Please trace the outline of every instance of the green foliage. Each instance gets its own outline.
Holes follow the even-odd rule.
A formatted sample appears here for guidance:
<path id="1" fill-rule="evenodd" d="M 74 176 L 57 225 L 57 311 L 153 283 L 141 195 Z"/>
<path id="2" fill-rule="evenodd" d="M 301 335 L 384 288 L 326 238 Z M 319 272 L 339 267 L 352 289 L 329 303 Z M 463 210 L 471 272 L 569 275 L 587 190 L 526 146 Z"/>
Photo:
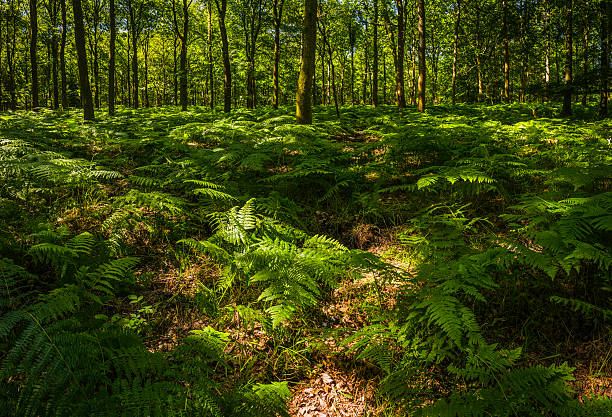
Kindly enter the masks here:
<path id="1" fill-rule="evenodd" d="M 137 336 L 129 330 L 130 326 L 119 327 L 118 323 L 109 322 L 100 326 L 106 315 L 96 313 L 109 307 L 108 303 L 115 295 L 117 285 L 125 285 L 137 260 L 133 258 L 108 259 L 106 244 L 85 233 L 62 242 L 58 233 L 38 233 L 38 238 L 53 240 L 57 243 L 45 241 L 31 247 L 29 253 L 36 261 L 58 269 L 47 289 L 39 283 L 35 288 L 32 283 L 42 280 L 6 258 L 0 263 L 4 282 L 0 328 L 3 356 L 0 368 L 0 378 L 5 381 L 0 396 L 9 414 L 25 416 L 120 415 L 128 416 L 149 415 L 161 416 L 176 415 L 236 415 L 253 416 L 274 415 L 278 412 L 284 413 L 284 400 L 288 394 L 287 386 L 276 384 L 239 387 L 227 394 L 220 394 L 221 388 L 211 377 L 228 366 L 224 351 L 229 336 L 210 327 L 192 333 L 178 348 L 168 354 L 151 353 Z"/>

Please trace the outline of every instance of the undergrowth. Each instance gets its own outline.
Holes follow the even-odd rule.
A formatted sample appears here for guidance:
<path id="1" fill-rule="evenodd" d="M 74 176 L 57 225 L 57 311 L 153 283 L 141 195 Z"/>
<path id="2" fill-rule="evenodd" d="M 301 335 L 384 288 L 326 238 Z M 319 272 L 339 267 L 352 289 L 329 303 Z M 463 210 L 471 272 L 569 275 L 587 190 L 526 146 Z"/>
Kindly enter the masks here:
<path id="1" fill-rule="evenodd" d="M 395 108 L 345 108 L 339 121 L 325 107 L 317 110 L 314 126 L 295 125 L 289 109 L 238 111 L 229 115 L 198 111 L 179 113 L 171 109 L 120 111 L 118 116 L 83 125 L 74 114 L 45 112 L 1 115 L 0 123 L 0 272 L 2 288 L 0 328 L 1 398 L 10 415 L 285 415 L 290 385 L 311 372 L 321 354 L 316 338 L 322 327 L 319 310 L 344 280 L 365 281 L 376 297 L 357 300 L 370 324 L 359 329 L 336 326 L 332 333 L 343 341 L 333 354 L 359 366 L 365 362 L 377 368 L 378 396 L 399 414 L 433 416 L 528 415 L 591 416 L 612 414 L 611 399 L 572 392 L 573 367 L 582 365 L 558 352 L 559 341 L 603 340 L 610 347 L 612 310 L 612 156 L 608 121 L 595 121 L 589 113 L 569 124 L 553 118 L 557 109 L 543 105 L 536 114 L 551 116 L 534 120 L 528 105 L 436 107 L 423 114 L 409 110 L 400 115 Z M 160 312 L 192 309 L 201 323 L 165 350 L 154 347 Z M 154 276 L 173 272 L 179 281 L 204 262 L 220 272 L 214 277 L 201 277 L 191 292 L 149 301 Z M 376 249 L 384 233 L 355 237 L 358 224 L 393 234 L 386 256 Z M 384 303 L 388 287 L 397 289 L 391 303 Z M 244 340 L 241 332 L 259 336 L 260 341 Z"/>

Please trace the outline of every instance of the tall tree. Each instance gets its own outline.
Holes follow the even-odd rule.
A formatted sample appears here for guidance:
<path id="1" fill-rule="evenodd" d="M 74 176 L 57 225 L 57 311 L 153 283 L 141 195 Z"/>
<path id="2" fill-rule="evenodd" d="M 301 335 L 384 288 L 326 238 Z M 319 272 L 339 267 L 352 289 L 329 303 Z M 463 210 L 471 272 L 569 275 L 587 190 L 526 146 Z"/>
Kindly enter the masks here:
<path id="1" fill-rule="evenodd" d="M 317 0 L 304 0 L 304 8 L 301 64 L 297 87 L 296 100 L 296 115 L 297 123 L 302 124 L 312 124 L 312 105 L 311 101 L 312 95 L 312 86 L 314 70 L 316 47 L 317 17 Z"/>
<path id="2" fill-rule="evenodd" d="M 396 102 L 399 108 L 403 108 L 406 106 L 404 86 L 404 52 L 405 44 L 406 24 L 404 2 L 406 0 L 396 0 L 395 4 L 397 12 L 397 42 L 396 40 L 394 31 L 389 17 L 389 13 L 385 13 L 385 26 L 390 40 L 394 65 L 395 71 L 396 90 L 395 94 L 396 98 Z"/>
<path id="3" fill-rule="evenodd" d="M 189 8 L 191 4 L 191 0 L 182 0 L 182 27 L 179 26 L 176 8 L 176 0 L 172 0 L 172 8 L 173 24 L 174 30 L 181 43 L 180 56 L 180 70 L 179 68 L 180 76 L 180 102 L 182 111 L 186 111 L 188 103 L 188 93 L 187 70 L 187 49 L 188 41 L 189 19 Z"/>
<path id="4" fill-rule="evenodd" d="M 109 27 L 110 31 L 109 48 L 108 92 L 108 97 L 109 115 L 114 116 L 115 114 L 115 60 L 116 38 L 116 25 L 115 4 L 115 0 L 109 0 Z"/>
<path id="5" fill-rule="evenodd" d="M 84 120 L 94 120 L 94 106 L 88 73 L 88 66 L 85 41 L 85 31 L 83 21 L 83 14 L 81 0 L 72 0 L 75 32 L 75 43 L 77 55 L 79 78 L 79 82 L 81 98 L 84 114 Z"/>
<path id="6" fill-rule="evenodd" d="M 373 0 L 374 4 L 373 31 L 373 52 L 372 75 L 372 106 L 377 107 L 379 103 L 378 80 L 378 16 L 379 12 L 378 5 L 378 0 Z"/>
<path id="7" fill-rule="evenodd" d="M 51 37 L 50 42 L 52 57 L 52 83 L 53 93 L 52 91 L 53 100 L 52 105 L 53 109 L 59 109 L 59 91 L 58 68 L 58 52 L 59 42 L 57 28 L 57 22 L 59 14 L 60 5 L 59 4 L 59 0 L 47 0 L 45 6 L 49 20 L 49 22 L 51 29 Z"/>
<path id="8" fill-rule="evenodd" d="M 245 39 L 245 54 L 247 66 L 246 71 L 247 108 L 251 109 L 255 107 L 256 103 L 255 66 L 255 61 L 257 41 L 261 30 L 262 19 L 264 12 L 264 4 L 263 0 L 243 0 L 238 12 Z"/>
<path id="9" fill-rule="evenodd" d="M 149 5 L 143 0 L 127 0 L 128 17 L 129 25 L 129 35 L 131 35 L 132 45 L 132 55 L 131 60 L 133 81 L 132 79 L 133 99 L 133 107 L 137 109 L 139 106 L 139 76 L 138 53 L 138 44 L 140 35 L 143 29 L 144 17 L 146 9 Z"/>
<path id="10" fill-rule="evenodd" d="M 210 108 L 213 109 L 214 107 L 215 90 L 214 86 L 213 67 L 212 40 L 213 40 L 212 25 L 212 2 L 209 0 L 208 3 L 208 64 L 208 68 L 210 99 Z"/>
<path id="11" fill-rule="evenodd" d="M 285 0 L 273 0 L 273 13 L 274 35 L 274 52 L 273 75 L 273 107 L 278 109 L 280 92 L 279 83 L 279 72 L 280 50 L 280 29 L 283 13 L 283 8 Z"/>
<path id="12" fill-rule="evenodd" d="M 566 14 L 565 47 L 565 69 L 563 99 L 562 115 L 567 116 L 571 116 L 572 112 L 571 103 L 572 94 L 573 90 L 572 85 L 572 54 L 573 50 L 572 45 L 572 34 L 573 28 L 572 24 L 573 6 L 572 0 L 566 0 Z"/>
<path id="13" fill-rule="evenodd" d="M 90 56 L 93 65 L 94 97 L 94 103 L 96 108 L 100 108 L 100 91 L 99 56 L 100 32 L 100 23 L 102 16 L 103 9 L 105 6 L 105 0 L 90 0 L 86 2 L 86 9 L 85 18 L 89 33 L 88 40 Z"/>
<path id="14" fill-rule="evenodd" d="M 601 38 L 601 58 L 600 63 L 601 67 L 600 72 L 600 100 L 599 113 L 600 117 L 607 117 L 608 113 L 608 88 L 609 68 L 610 64 L 609 57 L 610 50 L 609 43 L 609 19 L 608 15 L 609 11 L 609 0 L 600 0 L 600 10 L 601 30 L 600 34 Z"/>
<path id="15" fill-rule="evenodd" d="M 33 109 L 39 107 L 39 86 L 38 73 L 37 50 L 38 24 L 37 4 L 37 0 L 29 0 L 30 33 L 30 63 L 31 85 L 31 105 Z"/>
<path id="16" fill-rule="evenodd" d="M 426 43 L 425 14 L 425 0 L 417 0 L 418 14 L 418 21 L 419 43 L 418 49 L 419 61 L 418 95 L 418 111 L 422 112 L 425 111 L 426 89 L 426 63 L 425 59 Z"/>
<path id="17" fill-rule="evenodd" d="M 508 104 L 510 101 L 510 63 L 509 42 L 509 38 L 507 18 L 507 0 L 502 0 L 502 30 L 503 44 L 504 66 L 504 101 Z"/>
<path id="18" fill-rule="evenodd" d="M 218 18 L 220 33 L 222 44 L 222 57 L 224 73 L 224 112 L 231 112 L 232 88 L 232 78 L 229 51 L 229 44 L 227 35 L 226 22 L 225 23 L 227 8 L 227 0 L 215 0 L 215 2 L 218 14 Z"/>
<path id="19" fill-rule="evenodd" d="M 458 48 L 458 43 L 459 33 L 461 14 L 461 0 L 456 0 L 455 4 L 456 12 L 454 28 L 453 49 L 452 74 L 452 104 L 455 105 L 456 101 L 456 84 L 457 70 Z"/>
<path id="20" fill-rule="evenodd" d="M 589 69 L 589 54 L 590 50 L 589 45 L 590 15 L 590 4 L 589 0 L 586 0 L 584 4 L 585 8 L 583 27 L 584 50 L 583 53 L 583 88 L 582 105 L 586 107 L 587 101 L 587 97 L 589 90 L 589 83 L 588 79 Z"/>

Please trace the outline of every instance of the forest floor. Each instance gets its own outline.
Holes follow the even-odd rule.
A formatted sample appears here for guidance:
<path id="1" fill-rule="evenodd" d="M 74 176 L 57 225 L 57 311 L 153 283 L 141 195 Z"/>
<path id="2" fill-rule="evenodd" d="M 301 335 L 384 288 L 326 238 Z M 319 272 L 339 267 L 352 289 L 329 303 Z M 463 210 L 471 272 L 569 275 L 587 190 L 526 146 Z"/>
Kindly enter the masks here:
<path id="1" fill-rule="evenodd" d="M 83 125 L 74 111 L 0 114 L 0 161 L 6 165 L 0 184 L 0 256 L 42 273 L 27 251 L 42 227 L 74 236 L 87 231 L 108 243 L 111 256 L 139 258 L 133 281 L 120 289 L 101 309 L 109 323 L 138 334 L 149 351 L 170 354 L 194 331 L 212 328 L 228 337 L 224 348 L 229 365 L 216 376 L 223 386 L 287 381 L 292 394 L 286 401 L 290 416 L 396 416 L 449 397 L 451 393 L 485 389 L 491 384 L 452 370 L 456 366 L 470 369 L 470 342 L 490 347 L 504 358 L 520 347 L 520 355 L 510 361 L 514 367 L 568 365 L 573 368 L 572 398 L 612 397 L 612 249 L 605 208 L 612 199 L 612 122 L 595 119 L 594 108 L 577 107 L 574 120 L 557 119 L 558 109 L 550 105 L 460 106 L 435 106 L 422 115 L 410 107 L 401 113 L 395 108 L 344 108 L 338 121 L 332 108 L 317 108 L 313 127 L 294 125 L 291 109 L 238 110 L 229 115 L 197 108 L 183 114 L 172 108 L 120 110 L 118 116 Z M 444 289 L 461 311 L 455 323 L 466 332 L 466 347 L 428 309 L 438 287 Z M 450 275 L 463 273 L 467 260 L 480 263 L 481 275 L 497 267 L 490 281 L 467 284 L 458 292 Z M 420 365 L 400 379 L 411 398 L 396 399 L 397 375 L 412 354 Z M 369 344 L 382 347 L 384 354 L 362 346 L 350 335 L 385 328 Z M 486 264 L 484 254 L 507 252 Z M 591 223 L 573 228 L 578 219 L 594 219 Z"/>

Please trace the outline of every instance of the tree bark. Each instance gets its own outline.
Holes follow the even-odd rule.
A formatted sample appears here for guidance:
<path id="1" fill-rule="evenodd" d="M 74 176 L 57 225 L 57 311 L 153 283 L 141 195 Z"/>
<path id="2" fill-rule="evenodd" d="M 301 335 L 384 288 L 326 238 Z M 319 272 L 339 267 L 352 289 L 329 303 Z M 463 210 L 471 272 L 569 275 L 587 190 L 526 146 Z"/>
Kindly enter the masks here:
<path id="1" fill-rule="evenodd" d="M 503 38 L 504 60 L 504 101 L 509 104 L 510 98 L 510 69 L 509 42 L 508 38 L 507 15 L 507 4 L 506 0 L 502 0 L 503 15 L 502 18 L 502 34 Z"/>
<path id="2" fill-rule="evenodd" d="M 94 105 L 88 75 L 88 67 L 85 43 L 85 31 L 83 21 L 83 16 L 81 0 L 72 0 L 75 32 L 75 42 L 78 62 L 79 80 L 81 98 L 84 114 L 84 120 L 94 120 Z"/>
<path id="3" fill-rule="evenodd" d="M 477 5 L 476 14 L 476 49 L 475 53 L 476 57 L 477 75 L 478 90 L 478 94 L 477 101 L 480 102 L 483 100 L 483 91 L 482 72 L 480 52 L 481 45 L 480 38 L 481 40 L 480 25 L 480 5 Z"/>
<path id="4" fill-rule="evenodd" d="M 589 48 L 589 16 L 590 11 L 589 8 L 589 1 L 587 0 L 585 3 L 586 13 L 585 11 L 583 32 L 584 40 L 583 70 L 583 88 L 582 105 L 586 106 L 587 102 L 587 98 L 589 87 L 589 64 L 588 60 Z"/>
<path id="5" fill-rule="evenodd" d="M 405 12 L 403 0 L 396 0 L 396 4 L 398 13 L 398 22 L 397 45 L 396 70 L 396 90 L 397 104 L 399 108 L 405 108 L 406 106 L 404 83 L 404 60 L 405 38 L 405 33 L 406 25 L 404 16 Z M 421 4 L 422 0 L 419 0 L 419 7 Z"/>
<path id="6" fill-rule="evenodd" d="M 188 9 L 191 3 L 189 0 L 182 0 L 182 31 L 179 30 L 179 25 L 176 12 L 175 0 L 172 0 L 172 8 L 175 31 L 181 43 L 180 56 L 180 70 L 179 68 L 180 76 L 180 97 L 181 111 L 187 111 L 188 101 L 188 91 L 187 68 L 187 47 L 189 23 L 189 14 Z"/>
<path id="7" fill-rule="evenodd" d="M 273 0 L 273 5 L 274 38 L 274 50 L 273 79 L 273 107 L 277 110 L 279 103 L 279 95 L 280 91 L 279 86 L 279 72 L 280 50 L 280 26 L 282 19 L 283 8 L 285 0 Z"/>
<path id="8" fill-rule="evenodd" d="M 215 0 L 215 2 L 219 16 L 219 26 L 222 43 L 222 57 L 224 72 L 224 112 L 227 113 L 231 111 L 232 103 L 232 89 L 231 68 L 229 52 L 229 46 L 225 21 L 227 6 L 227 0 Z"/>
<path id="9" fill-rule="evenodd" d="M 609 45 L 609 24 L 608 20 L 609 0 L 600 0 L 601 28 L 601 58 L 600 81 L 600 100 L 599 113 L 600 117 L 607 117 L 608 113 L 608 94 L 609 62 L 609 54 L 610 50 Z"/>
<path id="10" fill-rule="evenodd" d="M 109 63 L 108 86 L 108 97 L 109 115 L 114 117 L 115 113 L 115 64 L 116 30 L 115 1 L 116 0 L 109 0 L 109 26 L 110 30 L 109 49 Z"/>
<path id="11" fill-rule="evenodd" d="M 424 0 L 418 0 L 418 22 L 419 44 L 419 48 L 418 52 L 419 58 L 419 67 L 418 90 L 418 111 L 423 112 L 425 111 L 426 92 L 426 64 L 425 57 L 426 41 L 425 18 L 425 4 Z"/>
<path id="12" fill-rule="evenodd" d="M 29 0 L 30 34 L 30 43 L 29 45 L 31 73 L 31 105 L 34 110 L 39 106 L 39 89 L 38 74 L 37 51 L 38 20 L 37 13 L 37 0 Z"/>
<path id="13" fill-rule="evenodd" d="M 379 104 L 378 73 L 378 0 L 374 0 L 374 10 L 373 33 L 373 51 L 372 74 L 372 106 L 376 108 Z"/>
<path id="14" fill-rule="evenodd" d="M 312 105 L 311 101 L 312 91 L 312 83 L 314 68 L 316 41 L 317 17 L 317 0 L 305 0 L 303 23 L 303 39 L 301 65 L 298 82 L 296 97 L 296 119 L 298 124 L 312 124 Z"/>
<path id="15" fill-rule="evenodd" d="M 214 107 L 214 100 L 215 94 L 213 72 L 213 66 L 212 43 L 213 36 L 212 33 L 212 3 L 210 0 L 208 3 L 208 54 L 209 64 L 208 71 L 209 81 L 210 101 L 210 105 L 211 111 Z"/>
<path id="16" fill-rule="evenodd" d="M 456 15 L 454 31 L 453 50 L 452 73 L 452 104 L 455 105 L 456 103 L 456 84 L 457 70 L 458 48 L 458 40 L 460 24 L 461 12 L 461 0 L 456 0 Z"/>
<path id="17" fill-rule="evenodd" d="M 564 89 L 564 97 L 562 111 L 562 116 L 571 116 L 572 112 L 571 103 L 571 98 L 573 90 L 572 85 L 572 32 L 573 28 L 572 23 L 572 9 L 573 7 L 572 0 L 566 0 L 566 16 L 565 47 L 565 66 Z"/>

